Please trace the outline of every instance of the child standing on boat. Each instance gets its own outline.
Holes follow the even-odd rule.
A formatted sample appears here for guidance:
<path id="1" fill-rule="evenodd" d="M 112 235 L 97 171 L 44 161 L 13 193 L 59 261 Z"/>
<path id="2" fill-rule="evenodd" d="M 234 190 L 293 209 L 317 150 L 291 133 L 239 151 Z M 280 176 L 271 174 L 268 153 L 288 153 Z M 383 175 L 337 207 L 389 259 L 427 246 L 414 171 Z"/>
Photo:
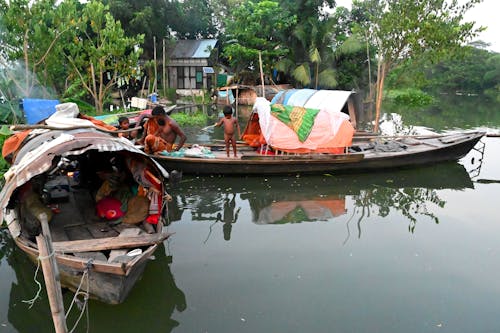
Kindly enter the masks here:
<path id="1" fill-rule="evenodd" d="M 233 112 L 231 105 L 226 105 L 223 110 L 224 117 L 219 120 L 215 125 L 217 127 L 224 125 L 224 141 L 225 141 L 227 157 L 231 154 L 229 152 L 229 148 L 230 144 L 233 146 L 234 157 L 237 157 L 236 141 L 235 134 L 235 129 L 237 129 L 239 138 L 241 136 L 239 124 L 237 119 L 232 116 Z"/>

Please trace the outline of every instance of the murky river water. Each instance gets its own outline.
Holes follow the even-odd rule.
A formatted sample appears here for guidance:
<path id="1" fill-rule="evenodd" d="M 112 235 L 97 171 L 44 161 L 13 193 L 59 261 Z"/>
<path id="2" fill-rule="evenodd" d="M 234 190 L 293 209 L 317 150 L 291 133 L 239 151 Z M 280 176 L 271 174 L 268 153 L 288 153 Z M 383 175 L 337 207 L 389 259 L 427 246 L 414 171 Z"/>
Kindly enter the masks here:
<path id="1" fill-rule="evenodd" d="M 500 187 L 500 138 L 484 138 L 484 156 L 475 150 L 459 162 L 417 169 L 375 174 L 235 178 L 231 177 L 184 177 L 182 183 L 171 191 L 175 201 L 171 204 L 169 232 L 176 232 L 158 251 L 125 303 L 114 307 L 91 301 L 88 316 L 82 318 L 77 331 L 108 332 L 420 332 L 500 332 L 498 313 L 500 306 L 500 221 L 498 214 Z M 45 292 L 31 309 L 24 301 L 35 297 L 37 286 L 33 279 L 35 268 L 13 244 L 6 231 L 2 229 L 0 236 L 0 332 L 53 332 L 53 327 Z M 498 106 L 492 123 L 490 106 L 482 123 L 454 123 L 450 126 L 460 128 L 485 127 L 492 132 L 499 131 Z M 422 125 L 434 124 L 410 117 L 409 124 Z M 69 315 L 68 326 L 75 322 L 78 312 Z M 65 293 L 65 303 L 69 304 L 73 294 Z"/>

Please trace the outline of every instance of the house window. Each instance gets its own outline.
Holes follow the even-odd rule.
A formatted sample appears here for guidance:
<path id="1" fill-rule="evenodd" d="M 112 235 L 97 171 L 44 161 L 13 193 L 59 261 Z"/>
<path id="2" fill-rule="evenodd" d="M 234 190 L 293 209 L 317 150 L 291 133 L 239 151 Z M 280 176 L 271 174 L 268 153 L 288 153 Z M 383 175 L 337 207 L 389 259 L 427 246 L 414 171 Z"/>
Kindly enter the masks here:
<path id="1" fill-rule="evenodd" d="M 177 67 L 177 89 L 203 89 L 203 72 L 202 67 L 189 67 Z"/>
<path id="2" fill-rule="evenodd" d="M 184 71 L 185 67 L 177 67 L 177 88 L 179 89 L 183 89 L 185 88 L 184 81 L 185 76 Z"/>
<path id="3" fill-rule="evenodd" d="M 203 68 L 201 67 L 196 67 L 195 70 L 195 81 L 196 89 L 203 89 Z"/>

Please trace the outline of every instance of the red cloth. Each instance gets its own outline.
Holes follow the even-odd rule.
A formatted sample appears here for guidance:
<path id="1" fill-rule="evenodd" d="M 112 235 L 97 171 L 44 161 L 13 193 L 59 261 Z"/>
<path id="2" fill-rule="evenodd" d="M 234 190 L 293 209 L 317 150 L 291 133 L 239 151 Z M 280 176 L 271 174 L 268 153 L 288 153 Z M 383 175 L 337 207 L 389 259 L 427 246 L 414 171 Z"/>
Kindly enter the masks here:
<path id="1" fill-rule="evenodd" d="M 146 219 L 145 221 L 151 224 L 156 224 L 154 225 L 158 224 L 160 215 L 158 214 L 152 214 L 154 215 L 149 215 Z"/>

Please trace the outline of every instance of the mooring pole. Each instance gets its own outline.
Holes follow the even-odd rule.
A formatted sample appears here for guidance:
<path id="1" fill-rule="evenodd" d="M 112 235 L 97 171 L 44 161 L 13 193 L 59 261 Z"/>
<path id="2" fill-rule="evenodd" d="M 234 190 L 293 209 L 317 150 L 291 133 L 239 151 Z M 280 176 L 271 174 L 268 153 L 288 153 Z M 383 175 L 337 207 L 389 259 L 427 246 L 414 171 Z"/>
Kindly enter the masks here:
<path id="1" fill-rule="evenodd" d="M 54 255 L 48 222 L 47 214 L 43 213 L 39 217 L 42 227 L 42 235 L 37 236 L 36 239 L 39 251 L 39 258 L 42 268 L 50 306 L 55 329 L 55 333 L 67 333 L 68 331 L 65 318 L 65 313 L 60 282 L 60 278 L 58 268 Z"/>

